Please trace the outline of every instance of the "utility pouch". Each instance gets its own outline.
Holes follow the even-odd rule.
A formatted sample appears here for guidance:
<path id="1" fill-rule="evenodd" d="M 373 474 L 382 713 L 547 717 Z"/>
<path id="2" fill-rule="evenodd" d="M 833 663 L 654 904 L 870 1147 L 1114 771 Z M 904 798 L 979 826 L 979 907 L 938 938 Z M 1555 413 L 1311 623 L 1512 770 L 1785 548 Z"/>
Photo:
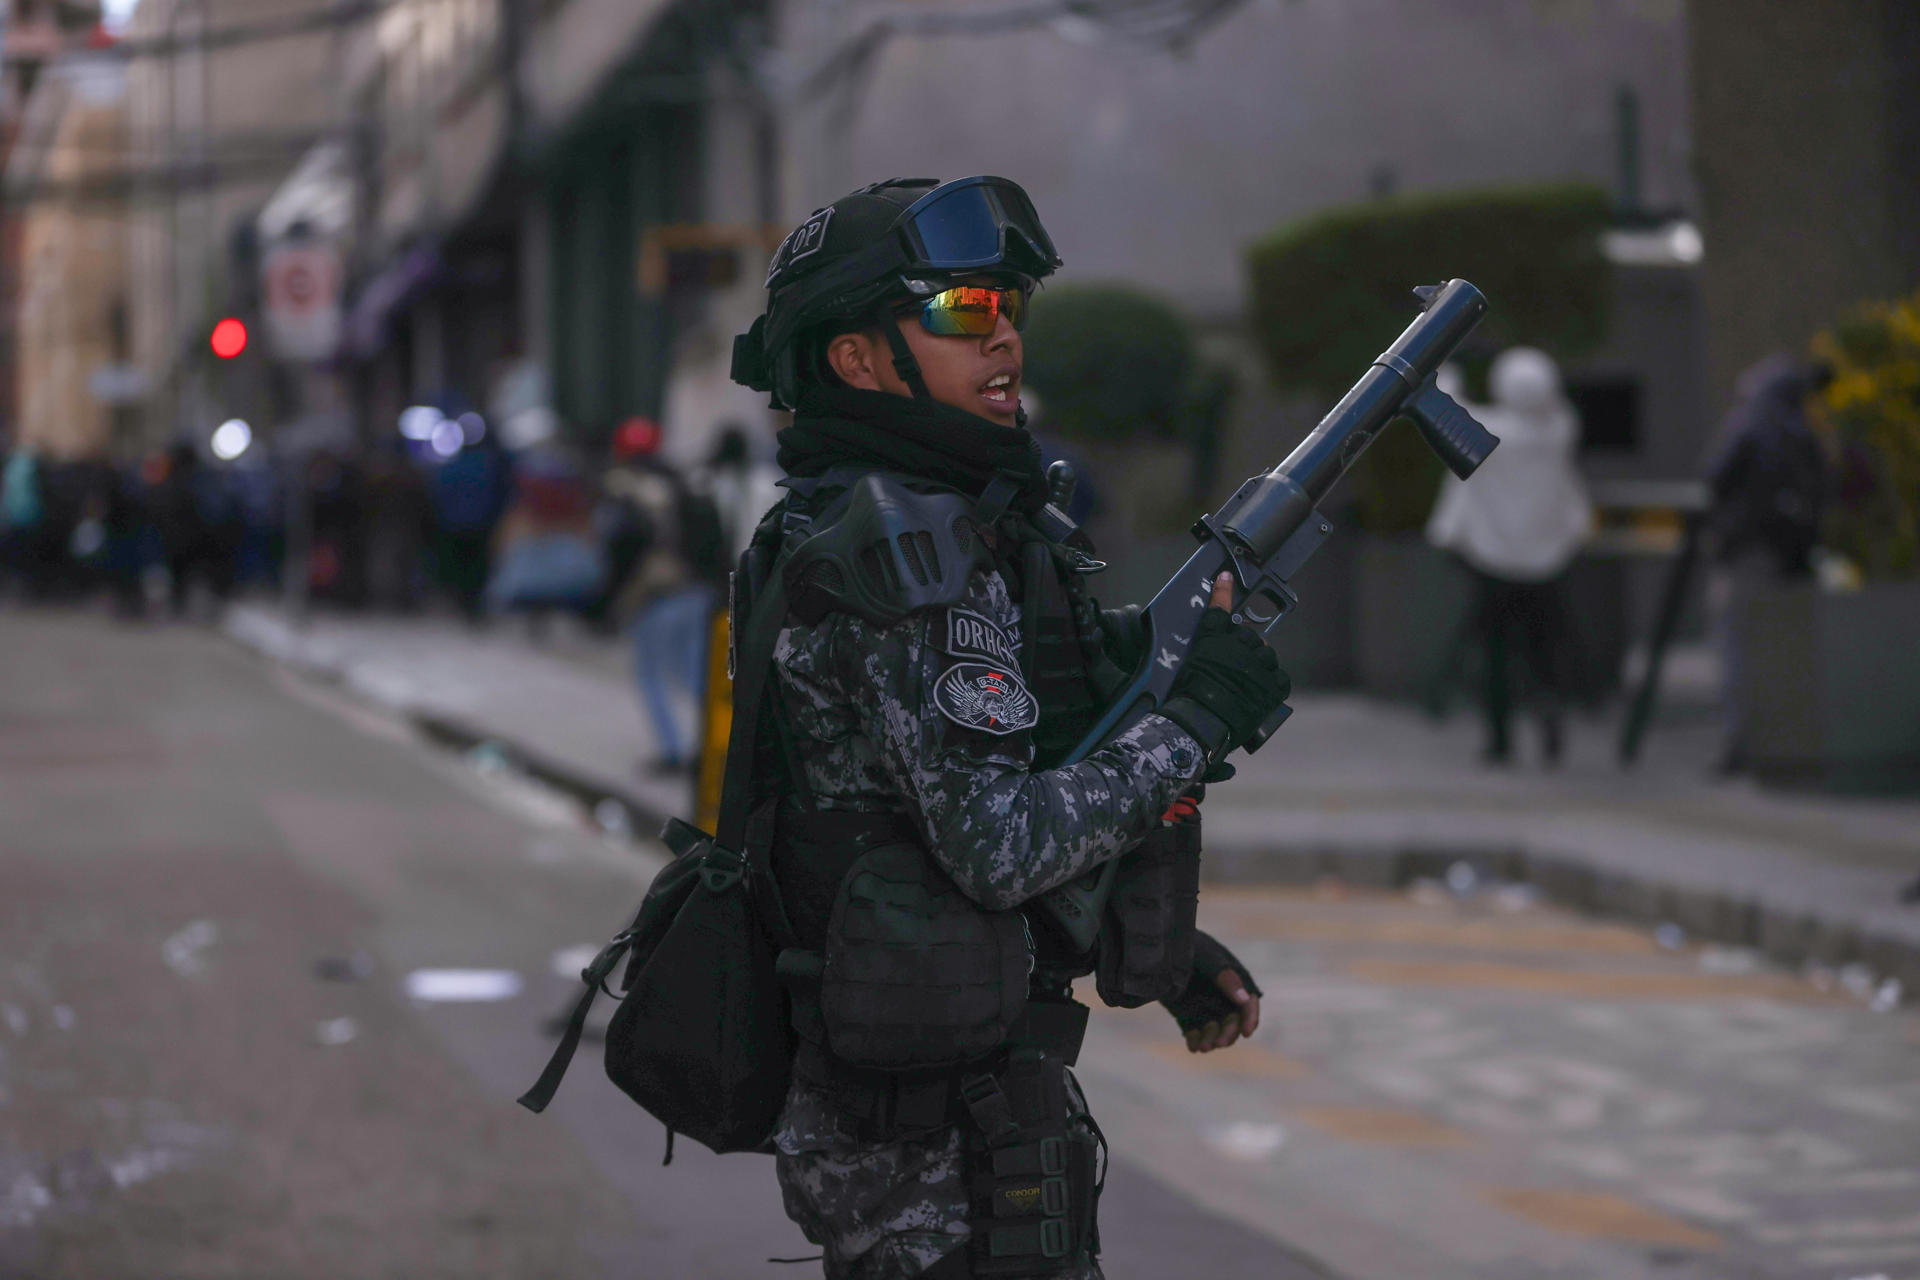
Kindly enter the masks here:
<path id="1" fill-rule="evenodd" d="M 685 1133 L 718 1152 L 764 1149 L 787 1091 L 792 1049 L 791 1031 L 776 977 L 774 951 L 760 920 L 750 888 L 756 870 L 749 857 L 725 849 L 706 834 L 674 818 L 662 835 L 676 858 L 657 875 L 633 923 L 611 942 L 582 975 L 587 987 L 545 1072 L 521 1102 L 535 1112 L 545 1109 L 577 1046 L 590 1004 L 623 955 L 627 960 L 622 999 L 606 1029 L 605 1066 L 611 1081 L 674 1132 Z M 763 821 L 748 824 L 752 862 L 764 867 L 763 855 L 754 846 L 769 825 Z"/>
<path id="2" fill-rule="evenodd" d="M 960 1086 L 974 1123 L 969 1134 L 969 1176 L 972 1217 L 971 1275 L 978 1277 L 1020 1277 L 1054 1275 L 1080 1267 L 1098 1253 L 1097 1202 L 1100 1190 L 1098 1130 L 1073 1102 L 1063 1061 L 1049 1055 L 1015 1051 L 1001 1074 L 969 1077 Z"/>
<path id="3" fill-rule="evenodd" d="M 773 530 L 771 514 L 754 534 L 757 551 L 741 560 L 747 587 L 753 610 L 741 640 L 717 831 L 712 835 L 674 818 L 661 833 L 675 860 L 657 876 L 632 923 L 609 943 L 581 975 L 586 986 L 541 1077 L 518 1101 L 536 1113 L 548 1106 L 577 1049 L 594 998 L 623 957 L 628 959 L 622 1001 L 607 1028 L 605 1067 L 613 1082 L 668 1127 L 666 1160 L 671 1161 L 674 1133 L 686 1133 L 718 1152 L 766 1151 L 791 1080 L 794 1036 L 774 963 L 777 951 L 793 946 L 793 933 L 771 865 L 777 798 L 755 795 L 752 779 L 768 674 L 786 606 L 781 576 L 765 560 L 765 542 Z"/>
<path id="4" fill-rule="evenodd" d="M 852 1066 L 902 1070 L 967 1063 L 997 1050 L 1024 1008 L 1033 958 L 1024 918 L 1017 911 L 990 912 L 969 900 L 919 845 L 896 842 L 870 850 L 857 859 L 840 882 L 829 921 L 819 988 L 820 1012 L 827 1046 L 835 1057 Z"/>
<path id="5" fill-rule="evenodd" d="M 1198 814 L 1157 828 L 1119 860 L 1101 931 L 1096 971 L 1096 991 L 1109 1006 L 1132 1008 L 1179 993 L 1186 987 L 1192 972 L 1199 880 L 1201 825 Z"/>

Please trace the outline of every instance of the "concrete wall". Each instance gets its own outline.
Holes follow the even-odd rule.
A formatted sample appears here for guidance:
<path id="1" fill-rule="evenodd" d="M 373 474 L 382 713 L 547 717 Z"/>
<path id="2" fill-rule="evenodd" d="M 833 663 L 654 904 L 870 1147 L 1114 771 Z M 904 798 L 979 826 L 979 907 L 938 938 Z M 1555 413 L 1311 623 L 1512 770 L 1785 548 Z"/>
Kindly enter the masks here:
<path id="1" fill-rule="evenodd" d="M 1710 397 L 1722 409 L 1740 370 L 1773 350 L 1803 350 L 1810 335 L 1858 300 L 1892 296 L 1920 285 L 1920 5 L 1901 0 L 1692 0 L 1690 70 L 1706 241 L 1705 282 Z"/>
<path id="2" fill-rule="evenodd" d="M 1689 203 L 1684 25 L 1680 0 L 1592 0 L 1574 5 L 1511 0 L 1289 0 L 1245 5 L 1179 55 L 1117 43 L 1079 43 L 1051 25 L 994 36 L 894 37 L 835 91 L 787 110 L 787 213 L 792 221 L 855 186 L 893 175 L 1003 174 L 1027 185 L 1063 254 L 1070 279 L 1118 278 L 1175 294 L 1197 314 L 1240 312 L 1245 245 L 1280 223 L 1331 205 L 1365 198 L 1383 181 L 1409 191 L 1574 176 L 1612 184 L 1616 173 L 1615 92 L 1623 82 L 1639 95 L 1646 202 L 1669 206 Z M 876 6 L 839 0 L 790 0 L 786 42 L 796 76 L 857 31 Z"/>
<path id="3" fill-rule="evenodd" d="M 1630 382 L 1638 389 L 1639 442 L 1630 452 L 1590 448 L 1581 456 L 1582 469 L 1591 480 L 1682 479 L 1696 476 L 1715 420 L 1707 399 L 1705 362 L 1706 336 L 1699 268 L 1616 266 L 1612 272 L 1609 334 L 1604 346 L 1565 370 L 1571 386 L 1599 381 Z"/>

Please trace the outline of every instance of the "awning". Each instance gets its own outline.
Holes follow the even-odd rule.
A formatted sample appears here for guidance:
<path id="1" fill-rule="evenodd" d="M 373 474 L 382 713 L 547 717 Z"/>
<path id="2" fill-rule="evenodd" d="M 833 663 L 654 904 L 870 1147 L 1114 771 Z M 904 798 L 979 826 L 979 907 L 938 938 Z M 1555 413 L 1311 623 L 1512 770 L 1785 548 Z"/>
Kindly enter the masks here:
<path id="1" fill-rule="evenodd" d="M 343 243 L 353 230 L 355 187 L 347 150 L 341 142 L 329 141 L 314 144 L 269 199 L 256 219 L 261 242 L 266 245 L 285 238 L 302 224 L 310 235 Z"/>
<path id="2" fill-rule="evenodd" d="M 349 310 L 346 325 L 346 346 L 355 358 L 367 359 L 385 346 L 387 327 L 392 315 L 415 297 L 441 274 L 443 261 L 437 246 L 428 245 L 414 248 L 395 260 L 360 287 Z"/>

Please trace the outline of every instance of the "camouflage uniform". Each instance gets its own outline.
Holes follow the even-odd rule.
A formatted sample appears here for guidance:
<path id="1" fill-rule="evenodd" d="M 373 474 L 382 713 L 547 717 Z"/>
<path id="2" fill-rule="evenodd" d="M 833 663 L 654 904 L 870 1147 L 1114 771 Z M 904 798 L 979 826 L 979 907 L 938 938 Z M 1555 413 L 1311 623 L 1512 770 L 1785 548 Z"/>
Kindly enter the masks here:
<path id="1" fill-rule="evenodd" d="M 1199 743 L 1171 721 L 1150 713 L 1078 765 L 1032 772 L 1034 709 L 1016 668 L 992 661 L 991 649 L 1018 652 L 1020 614 L 999 571 L 977 568 L 959 605 L 925 610 L 893 626 L 878 627 L 848 613 L 830 613 L 815 625 L 790 624 L 775 650 L 776 677 L 815 804 L 824 809 L 900 813 L 916 825 L 936 861 L 968 896 L 991 910 L 1012 908 L 1133 847 L 1152 828 L 1165 808 L 1197 780 L 1206 763 Z M 968 1191 L 964 1174 L 965 1135 L 958 1125 L 882 1144 L 858 1142 L 828 1095 L 796 1082 L 775 1135 L 778 1175 L 788 1213 L 825 1252 L 829 1277 L 915 1276 L 968 1240 Z M 993 690 L 990 701 L 954 689 L 956 675 Z M 982 638 L 981 621 L 991 625 L 984 644 L 955 644 L 956 633 Z M 1099 1277 L 1098 1264 L 1090 1263 L 1070 1276 Z M 1072 1086 L 1075 1110 L 1084 1115 L 1084 1101 Z"/>

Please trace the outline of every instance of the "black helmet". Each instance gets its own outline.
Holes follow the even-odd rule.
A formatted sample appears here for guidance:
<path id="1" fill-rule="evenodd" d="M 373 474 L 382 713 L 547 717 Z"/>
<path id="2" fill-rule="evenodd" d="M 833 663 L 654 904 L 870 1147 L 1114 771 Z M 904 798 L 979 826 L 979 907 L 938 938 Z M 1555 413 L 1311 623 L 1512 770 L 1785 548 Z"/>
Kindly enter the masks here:
<path id="1" fill-rule="evenodd" d="M 1023 188 L 1004 177 L 974 176 L 941 184 L 932 179 L 893 179 L 862 188 L 813 213 L 775 250 L 767 271 L 768 309 L 746 333 L 735 338 L 731 377 L 754 390 L 771 392 L 775 408 L 793 408 L 801 379 L 800 336 L 828 322 L 883 316 L 897 299 L 933 296 L 961 277 L 1000 271 L 1039 280 L 1061 263 Z M 896 326 L 881 325 L 893 347 L 896 368 L 920 396 L 925 394 L 916 365 Z"/>

